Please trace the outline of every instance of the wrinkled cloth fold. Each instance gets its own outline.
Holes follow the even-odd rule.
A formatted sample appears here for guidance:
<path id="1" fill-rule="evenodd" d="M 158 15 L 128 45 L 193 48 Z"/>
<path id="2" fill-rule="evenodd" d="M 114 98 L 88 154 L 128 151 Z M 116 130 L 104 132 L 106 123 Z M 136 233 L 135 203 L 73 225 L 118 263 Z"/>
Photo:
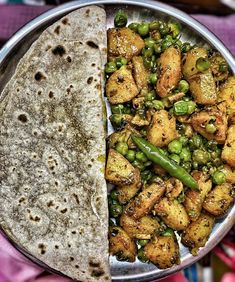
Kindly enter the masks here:
<path id="1" fill-rule="evenodd" d="M 60 276 L 47 274 L 43 269 L 30 261 L 21 254 L 0 234 L 0 282 L 68 282 L 72 280 Z M 4 42 L 26 23 L 38 15 L 51 8 L 51 6 L 43 6 L 37 7 L 33 6 L 5 5 L 0 5 L 0 43 Z M 234 26 L 235 20 L 235 14 L 225 17 L 220 17 L 204 15 L 193 15 L 194 18 L 208 27 L 211 31 L 215 33 L 230 51 L 235 56 L 235 30 Z M 164 279 L 160 282 L 184 282 L 188 281 L 184 277 L 180 271 L 174 275 Z M 235 281 L 234 273 L 229 273 L 223 276 L 223 282 Z M 229 259 L 222 253 L 221 249 L 216 249 L 221 258 Z M 232 263 L 230 258 L 229 262 Z"/>

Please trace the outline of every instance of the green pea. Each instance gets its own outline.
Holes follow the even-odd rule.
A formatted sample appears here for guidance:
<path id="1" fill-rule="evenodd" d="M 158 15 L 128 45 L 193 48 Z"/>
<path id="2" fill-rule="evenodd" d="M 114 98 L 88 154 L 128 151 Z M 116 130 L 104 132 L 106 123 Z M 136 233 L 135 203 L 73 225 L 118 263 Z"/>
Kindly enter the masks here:
<path id="1" fill-rule="evenodd" d="M 194 160 L 192 164 L 194 169 L 197 170 L 199 165 L 197 165 L 199 164 L 195 161 Z"/>
<path id="2" fill-rule="evenodd" d="M 150 241 L 146 239 L 140 239 L 139 241 L 138 239 L 138 244 L 142 247 L 143 247 Z"/>
<path id="3" fill-rule="evenodd" d="M 138 160 L 136 158 L 132 163 L 133 166 L 138 168 L 139 169 L 141 170 L 139 171 L 143 171 L 145 168 L 144 164 L 142 164 L 144 163 Z"/>
<path id="4" fill-rule="evenodd" d="M 179 85 L 178 83 L 178 88 L 180 92 L 182 92 L 186 93 L 189 89 L 189 83 L 185 80 L 180 80 Z"/>
<path id="5" fill-rule="evenodd" d="M 136 155 L 136 159 L 142 162 L 144 162 L 148 161 L 148 159 L 144 153 L 140 151 L 141 152 L 137 152 Z"/>
<path id="6" fill-rule="evenodd" d="M 179 140 L 182 144 L 182 146 L 186 146 L 189 140 L 188 139 L 186 136 L 181 136 L 179 139 Z"/>
<path id="7" fill-rule="evenodd" d="M 224 62 L 220 64 L 219 67 L 219 71 L 223 73 L 227 71 L 228 69 L 228 65 Z"/>
<path id="8" fill-rule="evenodd" d="M 164 105 L 162 101 L 160 100 L 153 100 L 152 103 L 154 109 L 159 110 L 164 109 Z"/>
<path id="9" fill-rule="evenodd" d="M 162 52 L 162 47 L 160 43 L 156 43 L 158 44 L 154 44 L 153 48 L 154 46 L 154 51 L 157 55 L 158 54 Z"/>
<path id="10" fill-rule="evenodd" d="M 184 162 L 186 163 L 182 163 L 181 166 L 183 168 L 188 172 L 192 171 L 191 170 L 191 165 L 192 167 L 191 162 Z"/>
<path id="11" fill-rule="evenodd" d="M 214 149 L 215 150 L 211 152 L 211 156 L 213 160 L 214 159 L 220 157 L 221 153 L 221 149 L 220 149 L 217 147 L 218 148 Z"/>
<path id="12" fill-rule="evenodd" d="M 169 28 L 166 23 L 162 22 L 159 22 L 159 31 L 163 36 L 169 33 Z"/>
<path id="13" fill-rule="evenodd" d="M 125 156 L 128 161 L 133 162 L 135 159 L 135 154 L 136 154 L 134 150 L 128 150 Z"/>
<path id="14" fill-rule="evenodd" d="M 212 180 L 214 184 L 220 185 L 225 182 L 225 175 L 224 173 L 220 171 L 216 171 L 212 176 Z"/>
<path id="15" fill-rule="evenodd" d="M 122 114 L 124 107 L 124 105 L 120 104 L 116 104 L 118 105 L 113 105 L 111 106 L 111 110 L 113 114 Z"/>
<path id="16" fill-rule="evenodd" d="M 174 232 L 173 229 L 169 228 L 165 228 L 167 229 L 161 234 L 163 235 L 161 236 L 170 237 L 174 236 Z"/>
<path id="17" fill-rule="evenodd" d="M 202 140 L 201 136 L 196 134 L 194 134 L 191 139 L 194 147 L 199 148 L 201 147 L 203 143 Z"/>
<path id="18" fill-rule="evenodd" d="M 184 101 L 180 100 L 182 101 L 179 101 L 175 103 L 174 102 L 173 108 L 174 114 L 177 115 L 184 115 L 188 113 L 188 103 Z"/>
<path id="19" fill-rule="evenodd" d="M 127 19 L 127 15 L 124 11 L 120 10 L 116 13 L 116 14 L 114 18 L 114 23 L 115 27 L 122 27 L 126 26 L 128 18 Z"/>
<path id="20" fill-rule="evenodd" d="M 123 120 L 123 116 L 120 114 L 113 114 L 110 118 L 110 119 L 112 123 L 113 124 L 117 126 L 120 126 L 122 124 Z"/>
<path id="21" fill-rule="evenodd" d="M 184 96 L 182 99 L 187 102 L 191 101 L 191 98 L 187 96 Z"/>
<path id="22" fill-rule="evenodd" d="M 119 204 L 112 204 L 109 209 L 110 215 L 115 218 L 121 215 L 123 211 L 123 207 Z"/>
<path id="23" fill-rule="evenodd" d="M 178 164 L 180 164 L 180 159 L 179 155 L 175 154 L 171 154 L 170 156 L 170 160 L 171 159 Z"/>
<path id="24" fill-rule="evenodd" d="M 147 69 L 151 69 L 151 68 L 153 65 L 153 63 L 151 59 L 153 58 L 143 57 L 143 61 L 144 65 Z"/>
<path id="25" fill-rule="evenodd" d="M 153 101 L 154 100 L 156 96 L 155 91 L 150 91 L 152 92 L 148 92 L 145 96 L 145 101 Z"/>
<path id="26" fill-rule="evenodd" d="M 128 145 L 126 143 L 122 142 L 118 142 L 115 147 L 116 151 L 124 156 L 127 154 L 128 150 Z"/>
<path id="27" fill-rule="evenodd" d="M 139 24 L 137 29 L 139 34 L 144 37 L 145 36 L 147 36 L 149 32 L 149 24 L 147 22 L 143 22 Z"/>
<path id="28" fill-rule="evenodd" d="M 184 192 L 184 189 L 177 198 L 177 200 L 179 203 L 183 203 L 185 200 L 186 196 Z"/>
<path id="29" fill-rule="evenodd" d="M 200 71 L 202 72 L 207 70 L 209 69 L 211 64 L 210 65 L 210 61 L 206 58 L 201 57 L 197 59 L 196 64 L 196 68 Z"/>
<path id="30" fill-rule="evenodd" d="M 155 20 L 151 22 L 150 22 L 149 26 L 149 30 L 151 31 L 156 30 L 158 30 L 159 26 L 159 22 Z"/>
<path id="31" fill-rule="evenodd" d="M 218 152 L 220 155 L 221 151 L 217 146 L 219 144 L 214 140 L 210 140 L 206 143 L 208 144 L 206 145 L 208 149 L 213 150 L 211 151 L 215 151 L 220 150 Z"/>
<path id="32" fill-rule="evenodd" d="M 144 166 L 147 167 L 153 164 L 152 163 L 151 161 L 148 161 L 144 163 Z"/>
<path id="33" fill-rule="evenodd" d="M 153 48 L 149 47 L 144 47 L 142 50 L 142 55 L 147 58 L 151 58 L 152 59 L 153 52 Z"/>
<path id="34" fill-rule="evenodd" d="M 207 161 L 208 163 L 210 157 L 208 152 L 204 151 L 200 149 L 198 149 L 194 151 L 193 154 L 193 160 L 197 162 L 200 165 L 207 164 Z"/>
<path id="35" fill-rule="evenodd" d="M 168 151 L 171 153 L 180 154 L 180 153 L 182 149 L 182 142 L 181 144 L 180 140 L 176 139 L 172 141 L 168 144 Z"/>
<path id="36" fill-rule="evenodd" d="M 108 74 L 110 74 L 116 71 L 117 69 L 116 64 L 113 62 L 109 62 L 105 64 L 105 72 Z"/>
<path id="37" fill-rule="evenodd" d="M 119 192 L 115 189 L 113 189 L 110 194 L 110 196 L 112 199 L 117 201 L 118 199 Z"/>
<path id="38" fill-rule="evenodd" d="M 138 27 L 139 23 L 134 23 L 134 22 L 130 24 L 129 23 L 128 28 L 129 28 L 134 31 L 137 32 L 138 32 Z"/>
<path id="39" fill-rule="evenodd" d="M 149 37 L 144 40 L 145 44 L 145 46 L 150 47 L 148 48 L 152 48 L 154 46 L 155 42 L 155 40 L 150 37 Z"/>
<path id="40" fill-rule="evenodd" d="M 185 53 L 189 51 L 191 48 L 191 47 L 190 43 L 186 42 L 182 44 L 181 48 L 181 52 Z"/>
<path id="41" fill-rule="evenodd" d="M 142 128 L 140 131 L 141 135 L 146 136 L 147 134 L 147 132 L 145 128 Z"/>
<path id="42" fill-rule="evenodd" d="M 196 103 L 193 101 L 188 101 L 188 110 L 187 114 L 192 114 L 196 109 Z"/>
<path id="43" fill-rule="evenodd" d="M 122 66 L 127 64 L 127 59 L 123 57 L 118 57 L 116 60 L 116 66 L 119 68 Z"/>
<path id="44" fill-rule="evenodd" d="M 141 172 L 141 176 L 142 180 L 147 181 L 149 181 L 151 178 L 153 174 L 152 173 L 150 170 L 145 170 Z"/>
<path id="45" fill-rule="evenodd" d="M 144 252 L 144 249 L 142 248 L 141 247 L 138 251 L 138 252 L 137 256 L 140 261 L 144 263 L 147 263 L 149 261 Z"/>
<path id="46" fill-rule="evenodd" d="M 179 23 L 173 22 L 169 22 L 168 25 L 169 28 L 173 38 L 176 38 L 180 33 L 181 29 L 181 25 Z"/>
<path id="47" fill-rule="evenodd" d="M 164 51 L 172 45 L 173 43 L 171 40 L 163 39 L 161 45 L 161 50 Z"/>
<path id="48" fill-rule="evenodd" d="M 209 134 L 213 134 L 217 131 L 217 127 L 212 123 L 208 123 L 205 128 L 206 132 L 211 133 Z"/>
<path id="49" fill-rule="evenodd" d="M 183 148 L 182 149 L 182 150 L 180 154 L 180 159 L 181 159 L 185 162 L 187 162 L 191 160 L 191 153 L 189 149 L 190 148 L 185 148 L 187 147 Z"/>
<path id="50" fill-rule="evenodd" d="M 157 81 L 157 73 L 151 73 L 149 77 L 149 80 L 152 85 L 155 85 Z"/>

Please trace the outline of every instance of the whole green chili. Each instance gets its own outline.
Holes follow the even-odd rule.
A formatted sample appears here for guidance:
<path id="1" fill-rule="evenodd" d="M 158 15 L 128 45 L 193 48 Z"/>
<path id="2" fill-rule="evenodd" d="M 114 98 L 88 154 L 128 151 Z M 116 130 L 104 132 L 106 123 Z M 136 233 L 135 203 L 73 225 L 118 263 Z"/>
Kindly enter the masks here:
<path id="1" fill-rule="evenodd" d="M 184 169 L 180 166 L 175 163 L 174 163 L 166 156 L 161 153 L 159 148 L 156 147 L 144 139 L 143 138 L 132 135 L 131 136 L 131 137 L 133 141 L 142 152 L 146 155 L 148 159 L 157 164 L 158 164 L 167 171 L 172 176 L 178 179 L 185 185 L 190 188 L 194 190 L 199 190 L 198 185 L 195 179 Z"/>

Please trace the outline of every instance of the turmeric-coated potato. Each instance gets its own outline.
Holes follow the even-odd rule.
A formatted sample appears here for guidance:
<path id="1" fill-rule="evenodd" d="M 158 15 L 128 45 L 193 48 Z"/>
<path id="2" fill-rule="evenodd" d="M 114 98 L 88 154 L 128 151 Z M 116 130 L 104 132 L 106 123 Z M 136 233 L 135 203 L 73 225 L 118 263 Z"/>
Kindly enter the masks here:
<path id="1" fill-rule="evenodd" d="M 208 180 L 208 176 L 199 171 L 195 171 L 193 174 L 194 179 L 197 180 L 200 191 L 196 191 L 191 189 L 187 190 L 185 199 L 184 203 L 183 203 L 187 212 L 191 221 L 196 221 L 200 215 L 202 208 L 203 203 L 207 194 L 208 194 L 212 187 L 212 181 Z"/>
<path id="2" fill-rule="evenodd" d="M 137 248 L 135 243 L 121 227 L 115 226 L 113 226 L 109 228 L 109 251 L 111 255 L 115 255 L 117 256 L 119 260 L 134 262 L 136 258 L 137 252 Z"/>
<path id="3" fill-rule="evenodd" d="M 125 214 L 136 219 L 138 219 L 148 214 L 152 209 L 156 202 L 160 200 L 165 191 L 165 183 L 161 180 L 159 178 L 159 181 L 148 186 L 138 195 L 128 204 L 125 210 Z"/>
<path id="4" fill-rule="evenodd" d="M 161 97 L 165 97 L 169 95 L 170 91 L 176 87 L 180 79 L 181 75 L 181 54 L 180 50 L 172 46 L 172 47 L 167 48 L 161 55 L 159 59 L 160 71 L 159 78 L 157 81 L 156 88 L 157 94 Z"/>
<path id="5" fill-rule="evenodd" d="M 131 238 L 140 239 L 150 239 L 153 233 L 160 228 L 160 225 L 156 219 L 150 216 L 144 216 L 137 220 L 132 218 L 133 217 L 128 216 L 124 213 L 120 218 L 120 224 L 121 226 L 127 233 Z"/>
<path id="6" fill-rule="evenodd" d="M 213 76 L 216 82 L 224 81 L 224 80 L 228 78 L 229 74 L 229 70 L 228 65 L 225 59 L 222 57 L 220 53 L 216 52 L 214 52 L 212 56 L 210 58 L 211 68 Z M 227 66 L 228 67 L 221 72 L 220 67 L 221 69 L 221 65 Z"/>
<path id="7" fill-rule="evenodd" d="M 145 67 L 143 63 L 143 60 L 141 56 L 135 56 L 132 58 L 133 70 L 133 74 L 137 87 L 139 90 L 139 91 L 144 88 L 147 88 L 148 86 L 149 76 L 149 72 Z"/>
<path id="8" fill-rule="evenodd" d="M 234 199 L 231 195 L 232 189 L 232 185 L 227 183 L 225 183 L 221 185 L 217 185 L 212 191 L 211 190 L 205 199 L 204 203 L 203 204 L 203 208 L 208 212 L 214 216 L 217 217 L 223 216 L 228 210 L 232 203 L 233 203 Z"/>
<path id="9" fill-rule="evenodd" d="M 162 147 L 168 145 L 172 140 L 177 138 L 176 122 L 175 117 L 174 117 L 169 113 L 165 110 L 161 110 L 156 112 L 155 112 L 153 116 L 150 124 L 147 128 L 147 138 L 149 142 L 158 147 Z"/>
<path id="10" fill-rule="evenodd" d="M 178 231 L 181 230 L 185 230 L 189 224 L 190 223 L 188 215 L 183 205 L 181 204 L 176 200 L 169 200 L 168 198 L 164 197 L 165 198 L 161 199 L 159 203 L 158 203 L 154 206 L 154 210 L 156 213 L 163 221 L 167 226 L 173 229 Z"/>
<path id="11" fill-rule="evenodd" d="M 225 106 L 224 102 L 223 104 L 220 104 L 220 107 L 214 107 L 208 110 L 203 110 L 194 114 L 192 117 L 192 125 L 195 131 L 199 133 L 203 136 L 208 140 L 214 140 L 221 144 L 225 143 L 227 131 L 227 122 L 228 124 Z M 206 130 L 206 125 L 210 123 L 213 118 L 213 123 L 216 127 L 217 130 L 213 133 L 208 133 Z"/>
<path id="12" fill-rule="evenodd" d="M 202 73 L 200 73 L 196 74 L 188 79 L 189 85 L 190 90 L 193 96 L 196 103 L 204 105 L 212 105 L 216 104 L 217 100 L 217 93 L 215 81 L 213 77 L 212 73 L 210 69 L 207 70 Z"/>
<path id="13" fill-rule="evenodd" d="M 172 177 L 166 181 L 166 196 L 171 200 L 176 199 L 180 194 L 183 190 L 183 183 L 179 180 L 173 177 Z"/>
<path id="14" fill-rule="evenodd" d="M 207 51 L 205 48 L 197 47 L 195 48 L 193 48 L 187 52 L 185 56 L 182 61 L 183 62 L 182 71 L 184 76 L 187 80 L 192 76 L 198 73 L 199 72 L 196 67 L 196 61 L 200 58 L 207 58 Z"/>
<path id="15" fill-rule="evenodd" d="M 209 237 L 213 227 L 215 219 L 211 216 L 207 214 L 203 213 L 201 213 L 201 214 L 197 220 L 191 223 L 183 233 L 181 239 L 182 237 L 182 243 L 190 248 L 193 255 L 197 255 L 197 252 L 200 247 L 204 247 Z"/>
<path id="16" fill-rule="evenodd" d="M 222 151 L 221 157 L 227 164 L 233 168 L 235 168 L 235 125 L 231 125 L 228 130 L 227 133 L 227 138 L 224 147 Z"/>
<path id="17" fill-rule="evenodd" d="M 141 51 L 144 46 L 144 40 L 136 33 L 130 29 L 126 27 L 122 27 L 124 28 L 114 28 L 108 29 L 107 33 L 108 43 L 108 55 L 109 59 L 120 56 L 124 57 L 129 61 L 134 56 L 138 55 Z"/>
<path id="18" fill-rule="evenodd" d="M 123 185 L 117 186 L 118 195 L 118 199 L 120 203 L 125 204 L 131 199 L 135 196 L 141 187 L 141 181 L 140 172 L 138 168 L 136 168 L 134 172 L 134 182 L 131 184 L 127 185 Z"/>
<path id="19" fill-rule="evenodd" d="M 235 170 L 232 170 L 230 166 L 226 165 L 224 165 L 224 166 L 221 170 L 225 175 L 225 179 L 227 183 L 235 184 Z"/>
<path id="20" fill-rule="evenodd" d="M 108 155 L 105 173 L 105 176 L 106 180 L 113 184 L 118 185 L 122 185 L 131 184 L 134 182 L 136 169 L 131 164 L 128 160 L 119 153 L 113 149 L 110 149 Z"/>
<path id="21" fill-rule="evenodd" d="M 229 116 L 229 120 L 235 120 L 235 76 L 230 76 L 226 81 L 221 87 L 219 93 L 218 101 L 224 101 L 226 102 L 227 112 Z"/>
<path id="22" fill-rule="evenodd" d="M 113 73 L 109 78 L 106 84 L 106 92 L 108 99 L 111 104 L 117 104 L 126 102 L 131 101 L 134 97 L 138 95 L 138 89 L 136 85 L 130 69 L 126 66 L 122 66 L 122 67 Z"/>
<path id="23" fill-rule="evenodd" d="M 174 265 L 175 264 L 179 264 L 180 262 L 179 246 L 176 238 L 175 235 L 171 235 L 173 236 L 154 236 L 152 240 L 144 247 L 144 253 L 147 258 L 160 269 L 165 269 L 170 267 Z"/>

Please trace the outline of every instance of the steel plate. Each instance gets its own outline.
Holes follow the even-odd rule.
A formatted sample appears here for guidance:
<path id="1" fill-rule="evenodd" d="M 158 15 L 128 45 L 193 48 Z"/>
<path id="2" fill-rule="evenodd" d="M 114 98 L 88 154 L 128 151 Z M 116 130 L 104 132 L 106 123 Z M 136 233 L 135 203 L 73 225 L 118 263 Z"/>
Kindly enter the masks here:
<path id="1" fill-rule="evenodd" d="M 182 35 L 181 40 L 185 40 L 205 46 L 210 46 L 218 50 L 224 57 L 227 61 L 233 74 L 235 74 L 235 61 L 230 53 L 219 39 L 206 28 L 188 15 L 170 6 L 154 1 L 136 1 L 132 0 L 112 1 L 99 1 L 94 0 L 88 1 L 83 0 L 81 1 L 74 1 L 50 10 L 33 20 L 16 33 L 3 47 L 0 52 L 0 92 L 6 83 L 10 78 L 14 71 L 18 61 L 27 50 L 32 43 L 46 27 L 62 16 L 75 9 L 92 4 L 100 5 L 104 7 L 107 13 L 107 27 L 113 26 L 113 20 L 115 12 L 119 9 L 125 10 L 128 15 L 129 22 L 157 19 L 173 19 L 180 22 L 182 26 Z M 113 281 L 150 281 L 154 279 L 164 277 L 182 269 L 190 265 L 202 257 L 212 249 L 226 234 L 235 222 L 235 205 L 224 218 L 219 220 L 215 225 L 209 240 L 204 248 L 200 249 L 198 256 L 194 257 L 189 253 L 188 249 L 180 244 L 181 258 L 181 264 L 165 270 L 160 270 L 151 264 L 144 264 L 138 261 L 134 263 L 118 262 L 115 258 L 111 257 L 110 262 Z M 11 243 L 29 258 L 43 267 L 53 272 L 54 271 L 40 261 L 33 257 L 13 242 Z"/>

